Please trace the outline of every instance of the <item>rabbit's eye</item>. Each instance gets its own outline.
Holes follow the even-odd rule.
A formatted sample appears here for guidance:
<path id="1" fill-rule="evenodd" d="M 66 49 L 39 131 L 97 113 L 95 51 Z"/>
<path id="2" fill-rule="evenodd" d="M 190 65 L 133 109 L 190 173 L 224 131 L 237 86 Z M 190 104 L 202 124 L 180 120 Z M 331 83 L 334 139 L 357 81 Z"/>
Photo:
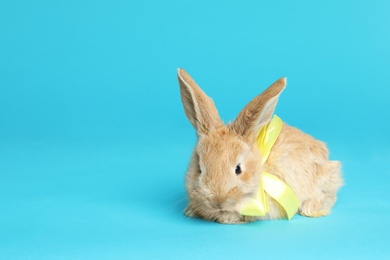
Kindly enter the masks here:
<path id="1" fill-rule="evenodd" d="M 242 173 L 242 171 L 240 165 L 238 164 L 235 169 L 236 176 L 237 175 L 238 175 Z"/>

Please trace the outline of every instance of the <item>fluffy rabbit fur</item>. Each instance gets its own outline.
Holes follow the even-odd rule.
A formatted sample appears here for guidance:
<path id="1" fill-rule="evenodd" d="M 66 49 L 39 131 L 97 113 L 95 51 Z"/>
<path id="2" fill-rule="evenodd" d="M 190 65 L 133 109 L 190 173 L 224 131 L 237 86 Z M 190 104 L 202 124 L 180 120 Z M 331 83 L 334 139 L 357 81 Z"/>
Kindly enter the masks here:
<path id="1" fill-rule="evenodd" d="M 183 69 L 178 69 L 178 78 L 180 86 L 181 98 L 186 116 L 196 130 L 198 140 L 189 165 L 186 177 L 186 185 L 189 201 L 185 214 L 190 217 L 198 217 L 222 223 L 243 223 L 263 219 L 273 219 L 286 218 L 286 213 L 273 198 L 267 197 L 271 209 L 264 217 L 253 217 L 240 215 L 239 211 L 242 207 L 259 189 L 261 173 L 265 171 L 274 174 L 290 186 L 300 201 L 299 214 L 311 217 L 317 217 L 329 214 L 336 201 L 337 193 L 343 182 L 340 172 L 340 162 L 328 160 L 328 151 L 325 144 L 293 127 L 284 124 L 281 132 L 265 164 L 261 165 L 262 156 L 255 143 L 255 139 L 260 129 L 271 120 L 279 96 L 286 84 L 286 78 L 279 79 L 261 94 L 248 103 L 233 122 L 225 125 L 221 122 L 218 112 L 213 102 Z"/>

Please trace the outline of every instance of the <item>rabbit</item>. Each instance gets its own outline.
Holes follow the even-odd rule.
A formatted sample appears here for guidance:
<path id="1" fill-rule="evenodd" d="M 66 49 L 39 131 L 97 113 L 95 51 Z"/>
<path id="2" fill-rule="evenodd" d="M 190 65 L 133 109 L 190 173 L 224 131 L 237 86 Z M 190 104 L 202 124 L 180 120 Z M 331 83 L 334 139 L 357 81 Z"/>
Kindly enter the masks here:
<path id="1" fill-rule="evenodd" d="M 342 164 L 338 161 L 332 161 L 328 159 L 328 150 L 325 144 L 304 133 L 296 128 L 283 124 L 282 129 L 265 163 L 261 163 L 262 155 L 255 143 L 256 136 L 261 128 L 270 122 L 280 94 L 286 86 L 286 78 L 281 78 L 274 83 L 245 106 L 234 121 L 226 125 L 221 120 L 212 99 L 208 97 L 184 69 L 178 69 L 178 79 L 180 87 L 181 99 L 186 116 L 195 129 L 197 136 L 197 142 L 192 154 L 186 175 L 186 188 L 189 201 L 184 213 L 187 217 L 195 217 L 226 224 L 234 224 L 245 223 L 260 220 L 270 220 L 286 218 L 286 213 L 276 201 L 266 194 L 270 210 L 263 216 L 246 216 L 239 213 L 241 208 L 253 197 L 261 184 L 260 179 L 263 171 L 271 173 L 286 183 L 292 189 L 299 201 L 298 214 L 309 217 L 318 217 L 330 214 L 332 208 L 336 201 L 338 189 L 343 185 L 343 181 L 340 170 Z"/>

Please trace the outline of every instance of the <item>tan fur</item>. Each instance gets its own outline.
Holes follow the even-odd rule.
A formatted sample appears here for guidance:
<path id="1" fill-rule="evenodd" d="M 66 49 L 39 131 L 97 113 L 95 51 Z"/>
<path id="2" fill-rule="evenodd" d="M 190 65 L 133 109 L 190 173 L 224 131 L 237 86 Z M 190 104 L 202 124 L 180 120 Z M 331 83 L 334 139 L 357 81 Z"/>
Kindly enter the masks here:
<path id="1" fill-rule="evenodd" d="M 270 121 L 280 94 L 286 84 L 284 77 L 277 81 L 261 94 L 255 98 L 242 110 L 233 123 L 225 125 L 220 121 L 217 110 L 212 101 L 200 88 L 183 69 L 179 69 L 178 74 L 183 105 L 187 117 L 197 131 L 198 141 L 193 153 L 186 176 L 186 185 L 189 201 L 185 214 L 191 217 L 198 217 L 222 223 L 243 223 L 263 219 L 277 219 L 286 217 L 284 210 L 271 198 L 267 197 L 270 205 L 270 210 L 265 217 L 253 217 L 243 216 L 238 213 L 241 207 L 256 193 L 260 184 L 261 172 L 266 171 L 276 175 L 290 186 L 297 196 L 300 202 L 299 213 L 306 216 L 315 217 L 329 214 L 336 201 L 337 192 L 343 183 L 340 172 L 340 162 L 328 160 L 328 151 L 325 144 L 298 130 L 285 124 L 265 164 L 261 165 L 261 155 L 255 143 L 255 138 L 259 130 Z M 238 164 L 242 168 L 242 173 L 238 175 L 234 172 Z"/>

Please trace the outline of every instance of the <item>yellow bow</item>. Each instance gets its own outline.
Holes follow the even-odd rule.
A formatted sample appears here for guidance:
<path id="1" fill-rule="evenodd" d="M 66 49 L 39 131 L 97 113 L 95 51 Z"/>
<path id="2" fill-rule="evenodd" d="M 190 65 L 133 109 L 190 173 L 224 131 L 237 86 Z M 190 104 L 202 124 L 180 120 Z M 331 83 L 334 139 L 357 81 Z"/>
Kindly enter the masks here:
<path id="1" fill-rule="evenodd" d="M 298 209 L 299 205 L 299 201 L 292 189 L 284 182 L 274 175 L 266 172 L 262 172 L 259 189 L 255 197 L 240 210 L 240 215 L 253 216 L 265 216 L 269 211 L 269 206 L 265 194 L 266 193 L 280 204 L 286 212 L 289 220 L 294 216 Z M 263 156 L 262 163 L 263 165 L 265 163 L 276 140 L 282 128 L 283 124 L 281 120 L 278 116 L 274 115 L 270 123 L 269 123 L 260 130 L 256 140 L 258 146 Z"/>

